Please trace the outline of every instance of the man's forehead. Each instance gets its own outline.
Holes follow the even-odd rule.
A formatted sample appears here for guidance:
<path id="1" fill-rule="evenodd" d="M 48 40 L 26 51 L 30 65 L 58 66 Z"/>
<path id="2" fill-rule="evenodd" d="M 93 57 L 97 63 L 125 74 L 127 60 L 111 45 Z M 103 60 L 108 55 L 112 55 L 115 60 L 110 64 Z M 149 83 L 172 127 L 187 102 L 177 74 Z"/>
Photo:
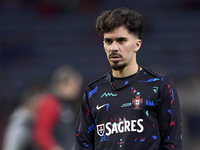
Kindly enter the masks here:
<path id="1" fill-rule="evenodd" d="M 104 38 L 109 38 L 113 39 L 118 38 L 128 38 L 134 35 L 130 33 L 129 33 L 127 29 L 126 28 L 122 26 L 123 27 L 119 27 L 109 32 L 105 33 L 104 32 L 104 36 L 103 34 Z"/>

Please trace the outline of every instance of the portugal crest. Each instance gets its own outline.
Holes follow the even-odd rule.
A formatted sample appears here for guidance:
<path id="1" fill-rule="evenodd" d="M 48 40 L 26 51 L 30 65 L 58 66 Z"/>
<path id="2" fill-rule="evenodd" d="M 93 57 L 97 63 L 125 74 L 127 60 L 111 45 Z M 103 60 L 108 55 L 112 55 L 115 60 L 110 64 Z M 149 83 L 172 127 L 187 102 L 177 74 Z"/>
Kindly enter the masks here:
<path id="1" fill-rule="evenodd" d="M 136 105 L 135 106 L 134 110 L 135 109 L 140 109 L 139 105 L 140 106 L 142 103 L 143 105 L 143 98 L 139 97 L 142 95 L 136 95 L 136 98 L 132 99 L 132 104 Z"/>
<path id="2" fill-rule="evenodd" d="M 102 137 L 103 136 L 105 131 L 105 128 L 104 124 L 99 124 L 101 125 L 97 125 L 97 134 Z"/>

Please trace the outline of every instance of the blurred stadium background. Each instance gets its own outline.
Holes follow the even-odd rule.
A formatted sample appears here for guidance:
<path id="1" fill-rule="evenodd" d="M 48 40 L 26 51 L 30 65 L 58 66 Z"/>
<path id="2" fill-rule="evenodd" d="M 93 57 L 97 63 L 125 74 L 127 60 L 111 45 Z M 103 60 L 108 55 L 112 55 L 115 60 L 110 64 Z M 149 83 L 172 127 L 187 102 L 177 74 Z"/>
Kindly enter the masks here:
<path id="1" fill-rule="evenodd" d="M 45 87 L 54 70 L 61 65 L 65 64 L 69 64 L 77 68 L 83 75 L 85 85 L 107 72 L 110 68 L 103 48 L 102 37 L 97 35 L 95 31 L 95 21 L 97 17 L 103 10 L 112 9 L 122 6 L 127 6 L 138 11 L 143 14 L 145 23 L 144 33 L 142 38 L 143 44 L 137 56 L 139 64 L 144 66 L 151 67 L 154 71 L 166 74 L 172 78 L 176 86 L 179 93 L 181 103 L 183 120 L 183 141 L 184 149 L 195 150 L 200 149 L 199 143 L 200 135 L 200 84 L 200 22 L 200 0 L 117 0 L 113 1 L 99 0 L 0 0 L 0 147 L 2 142 L 4 131 L 7 124 L 8 118 L 13 110 L 20 103 L 19 99 L 24 89 L 33 84 L 39 84 Z"/>

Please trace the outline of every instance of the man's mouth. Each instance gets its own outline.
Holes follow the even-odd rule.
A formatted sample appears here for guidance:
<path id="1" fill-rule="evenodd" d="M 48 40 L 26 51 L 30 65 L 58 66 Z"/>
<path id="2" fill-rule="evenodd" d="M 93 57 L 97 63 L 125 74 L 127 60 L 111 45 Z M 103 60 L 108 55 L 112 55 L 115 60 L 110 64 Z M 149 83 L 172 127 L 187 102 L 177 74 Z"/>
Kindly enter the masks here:
<path id="1" fill-rule="evenodd" d="M 109 57 L 110 60 L 113 61 L 118 61 L 123 57 L 119 54 L 110 54 Z"/>

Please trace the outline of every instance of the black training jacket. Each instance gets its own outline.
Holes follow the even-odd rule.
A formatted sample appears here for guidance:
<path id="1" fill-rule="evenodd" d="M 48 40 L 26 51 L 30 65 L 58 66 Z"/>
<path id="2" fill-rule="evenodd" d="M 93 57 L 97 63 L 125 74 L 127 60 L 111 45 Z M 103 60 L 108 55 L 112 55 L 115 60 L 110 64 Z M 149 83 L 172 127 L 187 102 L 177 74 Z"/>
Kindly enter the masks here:
<path id="1" fill-rule="evenodd" d="M 87 86 L 85 91 L 79 116 L 76 127 L 76 150 L 182 150 L 181 117 L 179 99 L 176 90 L 171 80 L 164 75 L 158 74 L 146 68 L 142 67 L 142 70 L 131 76 L 123 78 L 114 78 L 110 72 Z"/>

